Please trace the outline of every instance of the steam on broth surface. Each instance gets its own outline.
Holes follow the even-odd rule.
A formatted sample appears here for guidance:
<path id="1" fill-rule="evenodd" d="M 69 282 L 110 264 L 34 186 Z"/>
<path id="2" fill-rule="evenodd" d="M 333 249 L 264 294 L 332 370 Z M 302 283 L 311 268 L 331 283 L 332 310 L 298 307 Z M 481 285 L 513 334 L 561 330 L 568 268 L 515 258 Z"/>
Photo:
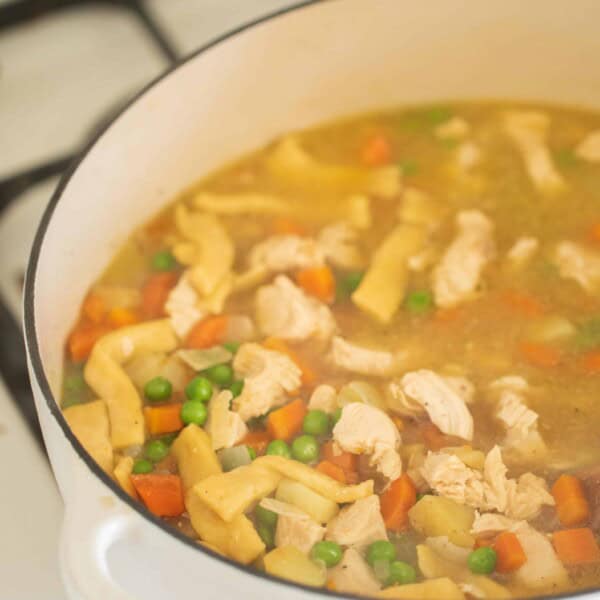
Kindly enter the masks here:
<path id="1" fill-rule="evenodd" d="M 599 404 L 600 346 L 600 115 L 580 110 L 500 103 L 411 107 L 363 116 L 288 135 L 200 181 L 130 238 L 87 296 L 66 347 L 63 410 L 71 428 L 100 466 L 149 510 L 213 550 L 262 571 L 308 585 L 373 597 L 489 598 L 526 597 L 600 586 L 600 467 Z"/>

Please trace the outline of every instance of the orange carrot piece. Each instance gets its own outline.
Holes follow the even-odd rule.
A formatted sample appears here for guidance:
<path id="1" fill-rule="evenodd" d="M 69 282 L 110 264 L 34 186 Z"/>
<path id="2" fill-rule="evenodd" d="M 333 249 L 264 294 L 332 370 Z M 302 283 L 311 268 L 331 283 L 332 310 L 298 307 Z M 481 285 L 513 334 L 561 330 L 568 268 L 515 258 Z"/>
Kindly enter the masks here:
<path id="1" fill-rule="evenodd" d="M 600 562 L 600 549 L 591 528 L 579 528 L 576 529 L 557 531 L 553 534 L 552 539 L 555 550 L 559 558 L 565 565 L 572 566 L 595 563 Z"/>
<path id="2" fill-rule="evenodd" d="M 527 557 L 517 536 L 513 532 L 505 531 L 498 535 L 493 546 L 497 556 L 496 571 L 503 573 L 509 573 L 518 569 L 527 561 Z"/>
<path id="3" fill-rule="evenodd" d="M 334 301 L 336 284 L 334 275 L 330 268 L 326 266 L 303 269 L 297 272 L 295 278 L 298 285 L 307 293 L 326 303 L 330 303 Z"/>
<path id="4" fill-rule="evenodd" d="M 549 368 L 557 366 L 561 361 L 561 353 L 557 348 L 547 345 L 539 343 L 528 342 L 524 342 L 519 345 L 519 353 L 524 360 L 534 366 L 545 368 Z"/>
<path id="5" fill-rule="evenodd" d="M 566 526 L 572 526 L 581 524 L 590 519 L 590 508 L 581 481 L 573 475 L 563 474 L 556 481 L 552 487 L 551 491 L 556 503 L 556 510 L 561 523 Z"/>
<path id="6" fill-rule="evenodd" d="M 300 224 L 293 220 L 285 217 L 280 217 L 273 219 L 271 226 L 272 232 L 277 235 L 293 235 L 302 236 L 306 235 L 306 231 Z"/>
<path id="7" fill-rule="evenodd" d="M 117 328 L 132 325 L 139 322 L 139 318 L 135 311 L 126 308 L 116 307 L 109 311 L 107 319 L 110 324 Z"/>
<path id="8" fill-rule="evenodd" d="M 141 474 L 137 475 L 131 475 L 131 480 L 136 491 L 144 504 L 150 512 L 157 516 L 164 517 L 175 517 L 181 515 L 185 510 L 181 478 L 177 475 L 161 474 Z"/>
<path id="9" fill-rule="evenodd" d="M 267 419 L 267 429 L 274 439 L 281 439 L 289 442 L 295 435 L 301 431 L 303 425 L 303 421 L 307 411 L 306 405 L 302 399 L 296 399 L 290 403 L 270 413 Z"/>
<path id="10" fill-rule="evenodd" d="M 84 301 L 82 311 L 85 318 L 91 322 L 98 324 L 102 322 L 106 313 L 106 309 L 105 304 L 101 297 L 91 292 Z"/>
<path id="11" fill-rule="evenodd" d="M 507 291 L 502 296 L 503 303 L 513 312 L 526 317 L 533 318 L 544 314 L 544 308 L 539 299 L 532 295 L 523 292 L 511 291 Z"/>
<path id="12" fill-rule="evenodd" d="M 377 133 L 368 138 L 362 147 L 360 153 L 360 161 L 364 164 L 371 167 L 383 165 L 389 163 L 392 157 L 392 148 L 391 143 L 387 136 L 381 133 Z"/>
<path id="13" fill-rule="evenodd" d="M 156 318 L 164 316 L 164 306 L 170 291 L 176 285 L 178 276 L 174 273 L 170 272 L 164 272 L 151 275 L 142 288 L 142 313 L 148 318 Z"/>
<path id="14" fill-rule="evenodd" d="M 182 403 L 177 403 L 151 407 L 149 406 L 144 408 L 144 413 L 147 429 L 151 435 L 157 435 L 175 432 L 181 430 L 184 425 L 180 417 Z"/>
<path id="15" fill-rule="evenodd" d="M 255 431 L 252 431 L 247 434 L 241 443 L 254 449 L 257 455 L 261 455 L 265 453 L 267 446 L 272 439 L 270 432 L 266 430 L 259 430 Z"/>
<path id="16" fill-rule="evenodd" d="M 344 470 L 339 466 L 327 460 L 323 460 L 316 466 L 316 470 L 344 484 L 348 483 L 347 482 L 346 477 Z"/>
<path id="17" fill-rule="evenodd" d="M 593 242 L 600 243 L 600 223 L 596 223 L 590 228 L 589 233 L 589 237 Z"/>
<path id="18" fill-rule="evenodd" d="M 408 520 L 408 512 L 412 506 L 416 503 L 416 488 L 410 477 L 405 473 L 391 483 L 390 487 L 380 496 L 381 508 L 381 512 L 387 529 L 398 532 L 402 530 L 406 527 Z"/>
<path id="19" fill-rule="evenodd" d="M 420 434 L 429 450 L 437 451 L 446 446 L 448 446 L 448 438 L 440 431 L 438 427 L 431 422 L 427 421 L 420 424 L 419 426 Z"/>
<path id="20" fill-rule="evenodd" d="M 349 452 L 343 451 L 336 453 L 333 442 L 330 441 L 323 444 L 321 448 L 321 455 L 322 459 L 332 463 L 342 468 L 346 474 L 356 472 L 358 468 L 358 456 Z"/>
<path id="21" fill-rule="evenodd" d="M 75 362 L 82 362 L 88 358 L 96 342 L 103 336 L 111 331 L 110 327 L 104 324 L 84 323 L 79 323 L 71 333 L 68 339 L 68 349 L 71 360 Z"/>
<path id="22" fill-rule="evenodd" d="M 264 340 L 262 344 L 265 348 L 279 352 L 288 356 L 296 365 L 300 369 L 302 385 L 309 387 L 313 386 L 316 382 L 317 376 L 313 370 L 298 354 L 291 349 L 285 341 L 274 337 L 269 337 Z"/>
<path id="23" fill-rule="evenodd" d="M 206 348 L 217 345 L 222 341 L 226 331 L 229 318 L 225 315 L 218 315 L 216 316 L 208 317 L 195 324 L 189 332 L 185 341 L 185 348 L 199 349 Z"/>
<path id="24" fill-rule="evenodd" d="M 587 352 L 581 356 L 580 361 L 581 368 L 587 373 L 591 375 L 600 373 L 600 351 L 596 350 L 594 351 Z"/>

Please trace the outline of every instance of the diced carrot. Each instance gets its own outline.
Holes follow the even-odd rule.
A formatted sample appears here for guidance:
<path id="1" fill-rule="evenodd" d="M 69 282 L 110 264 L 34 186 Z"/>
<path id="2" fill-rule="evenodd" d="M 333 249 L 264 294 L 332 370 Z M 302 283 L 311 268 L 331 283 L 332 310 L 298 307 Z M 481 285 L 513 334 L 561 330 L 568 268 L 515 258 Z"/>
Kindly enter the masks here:
<path id="1" fill-rule="evenodd" d="M 579 528 L 576 529 L 557 531 L 553 534 L 552 539 L 555 550 L 559 558 L 565 565 L 572 566 L 595 563 L 600 562 L 600 549 L 591 528 Z"/>
<path id="2" fill-rule="evenodd" d="M 68 340 L 68 349 L 71 360 L 75 362 L 82 362 L 88 358 L 96 342 L 103 336 L 112 330 L 108 325 L 91 323 L 79 323 L 71 333 Z"/>
<path id="3" fill-rule="evenodd" d="M 185 341 L 186 348 L 199 349 L 211 347 L 221 343 L 227 329 L 228 319 L 227 315 L 218 315 L 206 318 L 195 324 L 189 332 Z"/>
<path id="4" fill-rule="evenodd" d="M 509 573 L 518 569 L 527 561 L 527 557 L 517 536 L 513 532 L 505 531 L 498 535 L 493 546 L 497 556 L 496 571 L 503 573 Z"/>
<path id="5" fill-rule="evenodd" d="M 330 591 L 336 592 L 336 587 L 334 582 L 331 578 L 330 580 L 328 580 L 326 584 L 326 588 Z"/>
<path id="6" fill-rule="evenodd" d="M 416 489 L 414 483 L 408 475 L 404 473 L 399 478 L 392 482 L 388 489 L 380 496 L 381 508 L 381 512 L 387 529 L 398 532 L 405 528 L 408 521 L 408 512 L 412 506 L 416 503 Z"/>
<path id="7" fill-rule="evenodd" d="M 295 352 L 291 349 L 285 341 L 279 338 L 270 337 L 263 340 L 263 346 L 268 349 L 276 351 L 286 355 L 294 362 L 301 372 L 301 380 L 303 385 L 309 387 L 313 386 L 316 382 L 317 378 L 316 374 L 310 366 Z"/>
<path id="8" fill-rule="evenodd" d="M 596 223 L 590 228 L 589 233 L 589 238 L 593 241 L 597 243 L 600 243 L 600 223 Z"/>
<path id="9" fill-rule="evenodd" d="M 600 373 L 600 351 L 596 350 L 594 351 L 587 352 L 581 356 L 580 361 L 581 368 L 587 373 L 591 375 Z"/>
<path id="10" fill-rule="evenodd" d="M 90 293 L 84 301 L 82 311 L 85 318 L 91 322 L 98 324 L 102 322 L 106 313 L 105 303 L 99 295 L 92 293 Z"/>
<path id="11" fill-rule="evenodd" d="M 356 472 L 358 468 L 358 456 L 349 452 L 343 451 L 336 451 L 333 441 L 330 441 L 323 444 L 321 448 L 321 455 L 322 459 L 332 463 L 342 468 L 346 474 L 350 472 Z"/>
<path id="12" fill-rule="evenodd" d="M 304 236 L 306 233 L 305 229 L 300 224 L 293 220 L 285 217 L 278 217 L 272 220 L 271 228 L 274 234 L 281 235 L 291 235 Z"/>
<path id="13" fill-rule="evenodd" d="M 256 431 L 252 431 L 247 434 L 241 443 L 254 449 L 258 455 L 264 454 L 267 446 L 272 439 L 270 432 L 266 430 L 258 430 Z"/>
<path id="14" fill-rule="evenodd" d="M 330 303 L 334 301 L 336 284 L 334 275 L 330 268 L 325 266 L 304 269 L 297 272 L 295 278 L 298 285 L 307 293 L 326 303 Z"/>
<path id="15" fill-rule="evenodd" d="M 148 318 L 155 318 L 164 316 L 164 306 L 171 289 L 176 285 L 178 276 L 175 272 L 162 272 L 151 275 L 142 288 L 142 312 Z"/>
<path id="16" fill-rule="evenodd" d="M 419 426 L 420 434 L 429 450 L 437 451 L 446 446 L 448 446 L 448 438 L 440 431 L 438 427 L 431 422 L 427 421 L 420 424 Z"/>
<path id="17" fill-rule="evenodd" d="M 117 328 L 132 325 L 139 322 L 139 317 L 134 310 L 126 308 L 116 307 L 109 311 L 107 319 L 110 324 Z"/>
<path id="18" fill-rule="evenodd" d="M 140 474 L 131 476 L 131 480 L 136 491 L 144 504 L 154 515 L 162 517 L 175 517 L 181 515 L 185 510 L 181 478 L 177 475 L 163 474 Z"/>
<path id="19" fill-rule="evenodd" d="M 274 439 L 281 439 L 289 442 L 295 435 L 301 431 L 303 425 L 303 421 L 307 411 L 306 405 L 302 399 L 296 399 L 288 404 L 270 413 L 267 419 L 267 429 Z"/>
<path id="20" fill-rule="evenodd" d="M 327 460 L 323 460 L 316 466 L 316 470 L 344 484 L 347 484 L 345 473 L 343 469 L 339 466 Z"/>
<path id="21" fill-rule="evenodd" d="M 519 346 L 519 353 L 524 360 L 534 366 L 545 368 L 549 368 L 557 366 L 561 361 L 561 352 L 556 348 L 545 344 L 529 342 L 522 342 Z"/>
<path id="22" fill-rule="evenodd" d="M 582 483 L 577 477 L 567 474 L 562 474 L 556 481 L 552 487 L 551 491 L 556 504 L 556 510 L 561 523 L 566 526 L 580 525 L 590 519 L 590 507 L 584 491 Z"/>
<path id="23" fill-rule="evenodd" d="M 377 133 L 369 137 L 361 148 L 360 155 L 361 162 L 368 166 L 379 166 L 389 163 L 392 157 L 392 148 L 391 143 L 387 136 L 381 133 Z"/>
<path id="24" fill-rule="evenodd" d="M 183 429 L 183 423 L 180 417 L 182 403 L 176 403 L 159 406 L 149 406 L 144 408 L 144 414 L 147 428 L 151 435 L 156 435 L 175 432 Z"/>
<path id="25" fill-rule="evenodd" d="M 523 292 L 511 291 L 513 290 L 505 292 L 502 296 L 502 302 L 513 312 L 523 316 L 531 318 L 541 316 L 545 311 L 543 306 L 539 299 L 532 295 Z"/>

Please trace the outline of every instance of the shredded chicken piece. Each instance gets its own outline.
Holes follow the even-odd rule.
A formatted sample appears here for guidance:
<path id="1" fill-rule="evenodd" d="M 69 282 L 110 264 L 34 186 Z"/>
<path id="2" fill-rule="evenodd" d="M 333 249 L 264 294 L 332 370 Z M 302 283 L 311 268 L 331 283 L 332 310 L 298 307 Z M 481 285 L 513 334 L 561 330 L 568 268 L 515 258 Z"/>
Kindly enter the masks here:
<path id="1" fill-rule="evenodd" d="M 208 410 L 208 419 L 206 425 L 206 430 L 210 435 L 213 450 L 233 447 L 243 439 L 249 431 L 240 414 L 230 410 L 230 404 L 233 397 L 229 390 L 224 390 L 213 396 L 209 403 Z"/>
<path id="2" fill-rule="evenodd" d="M 344 546 L 353 546 L 360 550 L 364 548 L 374 541 L 388 539 L 386 528 L 381 512 L 379 496 L 373 495 L 366 498 L 358 500 L 352 504 L 345 507 L 328 523 L 326 535 L 326 539 Z"/>
<path id="3" fill-rule="evenodd" d="M 402 472 L 402 463 L 398 450 L 401 443 L 401 438 L 396 426 L 386 413 L 379 409 L 363 403 L 355 402 L 343 407 L 340 419 L 333 429 L 333 439 L 342 449 L 352 453 L 371 455 L 370 462 L 383 476 L 392 481 L 398 478 Z"/>
<path id="4" fill-rule="evenodd" d="M 527 236 L 519 237 L 509 250 L 507 254 L 507 259 L 513 266 L 521 268 L 525 266 L 533 257 L 539 248 L 539 242 L 537 238 Z"/>
<path id="5" fill-rule="evenodd" d="M 469 440 L 473 439 L 473 418 L 465 403 L 465 399 L 472 397 L 472 388 L 464 378 L 445 378 L 430 370 L 423 369 L 405 374 L 400 381 L 393 381 L 389 386 L 389 392 L 396 401 L 393 405 L 395 411 L 414 416 L 427 412 L 431 420 L 443 433 Z"/>
<path id="6" fill-rule="evenodd" d="M 579 283 L 586 291 L 592 293 L 598 290 L 600 283 L 600 253 L 594 251 L 574 242 L 564 241 L 558 244 L 556 250 L 554 260 L 561 276 L 567 279 L 572 279 Z"/>
<path id="7" fill-rule="evenodd" d="M 195 289 L 191 284 L 186 274 L 184 273 L 169 294 L 165 306 L 165 311 L 169 316 L 174 330 L 180 338 L 184 338 L 189 332 L 195 323 L 207 314 L 199 308 L 199 296 Z"/>
<path id="8" fill-rule="evenodd" d="M 251 269 L 261 266 L 274 273 L 319 266 L 324 263 L 324 255 L 316 241 L 312 238 L 295 235 L 277 235 L 268 238 L 253 247 L 250 253 L 249 262 Z"/>
<path id="9" fill-rule="evenodd" d="M 338 408 L 337 399 L 337 391 L 331 386 L 323 383 L 315 388 L 310 398 L 308 406 L 308 410 L 320 410 L 329 414 L 334 412 Z"/>
<path id="10" fill-rule="evenodd" d="M 382 586 L 375 576 L 373 569 L 367 563 L 360 553 L 355 548 L 349 548 L 345 551 L 340 563 L 329 572 L 329 579 L 336 592 L 344 594 L 354 594 L 367 596 L 373 596 L 380 590 Z"/>
<path id="11" fill-rule="evenodd" d="M 434 131 L 435 136 L 444 140 L 455 140 L 464 138 L 470 132 L 470 126 L 467 121 L 460 117 L 453 117 L 437 126 Z"/>
<path id="12" fill-rule="evenodd" d="M 365 261 L 362 253 L 358 245 L 359 231 L 348 222 L 340 221 L 322 229 L 318 235 L 317 240 L 317 244 L 319 249 L 329 263 L 336 267 L 343 269 L 358 269 L 364 266 Z"/>
<path id="13" fill-rule="evenodd" d="M 595 163 L 600 162 L 600 130 L 596 130 L 589 133 L 578 145 L 575 150 L 576 156 L 584 160 Z"/>
<path id="14" fill-rule="evenodd" d="M 524 161 L 527 172 L 533 184 L 541 193 L 550 195 L 558 193 L 564 190 L 566 186 L 565 180 L 557 170 L 546 142 L 548 130 L 550 125 L 550 119 L 547 114 L 533 111 L 513 111 L 505 114 L 504 125 L 506 132 L 519 151 Z"/>
<path id="15" fill-rule="evenodd" d="M 483 510 L 495 510 L 511 518 L 527 520 L 535 517 L 543 505 L 554 505 L 554 500 L 548 491 L 544 480 L 530 473 L 522 474 L 517 481 L 506 477 L 507 469 L 503 462 L 499 446 L 495 446 L 487 455 L 483 473 L 467 467 L 457 456 L 443 453 L 429 453 L 422 469 L 423 476 L 433 490 L 442 495 L 458 502 Z"/>
<path id="16" fill-rule="evenodd" d="M 491 220 L 480 211 L 471 210 L 458 213 L 456 220 L 458 231 L 457 235 L 444 254 L 440 262 L 433 272 L 433 288 L 436 304 L 441 307 L 449 307 L 460 303 L 472 297 L 478 286 L 482 271 L 486 265 L 495 255 L 495 245 L 493 237 L 494 226 Z"/>
<path id="17" fill-rule="evenodd" d="M 284 403 L 290 394 L 300 387 L 301 372 L 294 362 L 287 356 L 279 352 L 266 349 L 258 344 L 252 343 L 241 344 L 233 362 L 233 367 L 237 377 L 244 379 L 244 387 L 242 393 L 233 400 L 233 408 L 244 421 L 263 415 L 271 409 Z"/>
<path id="18" fill-rule="evenodd" d="M 364 375 L 375 376 L 389 376 L 397 372 L 401 364 L 402 356 L 387 351 L 370 349 L 357 345 L 346 340 L 341 337 L 337 336 L 333 338 L 331 348 L 331 357 L 335 366 L 346 370 Z"/>
<path id="19" fill-rule="evenodd" d="M 465 171 L 469 171 L 478 165 L 481 161 L 482 155 L 480 147 L 473 142 L 469 141 L 465 141 L 458 146 L 455 153 L 457 166 Z"/>
<path id="20" fill-rule="evenodd" d="M 312 338 L 327 340 L 332 336 L 337 327 L 331 311 L 326 305 L 314 298 L 307 295 L 286 276 L 281 275 L 276 278 L 272 284 L 259 288 L 255 297 L 256 320 L 259 328 L 264 335 L 277 337 L 288 340 L 298 341 Z"/>
<path id="21" fill-rule="evenodd" d="M 518 522 L 516 520 L 497 513 L 484 513 L 482 514 L 476 511 L 474 520 L 471 531 L 472 534 L 478 536 L 486 537 L 495 535 L 503 531 L 509 530 L 515 526 Z"/>

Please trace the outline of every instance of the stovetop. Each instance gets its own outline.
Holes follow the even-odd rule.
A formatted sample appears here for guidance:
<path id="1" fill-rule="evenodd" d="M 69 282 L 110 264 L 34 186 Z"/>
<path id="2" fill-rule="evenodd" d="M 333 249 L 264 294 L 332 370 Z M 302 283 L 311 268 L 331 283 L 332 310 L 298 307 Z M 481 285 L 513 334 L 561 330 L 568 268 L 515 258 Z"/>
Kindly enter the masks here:
<path id="1" fill-rule="evenodd" d="M 64 598 L 57 571 L 57 542 L 62 506 L 49 470 L 28 381 L 21 329 L 21 288 L 30 246 L 42 213 L 62 173 L 82 146 L 133 94 L 183 56 L 226 31 L 258 17 L 297 3 L 290 0 L 0 0 L 0 451 L 3 473 L 9 477 L 0 487 L 2 542 L 0 546 L 0 597 L 13 600 L 42 598 L 48 600 Z"/>

